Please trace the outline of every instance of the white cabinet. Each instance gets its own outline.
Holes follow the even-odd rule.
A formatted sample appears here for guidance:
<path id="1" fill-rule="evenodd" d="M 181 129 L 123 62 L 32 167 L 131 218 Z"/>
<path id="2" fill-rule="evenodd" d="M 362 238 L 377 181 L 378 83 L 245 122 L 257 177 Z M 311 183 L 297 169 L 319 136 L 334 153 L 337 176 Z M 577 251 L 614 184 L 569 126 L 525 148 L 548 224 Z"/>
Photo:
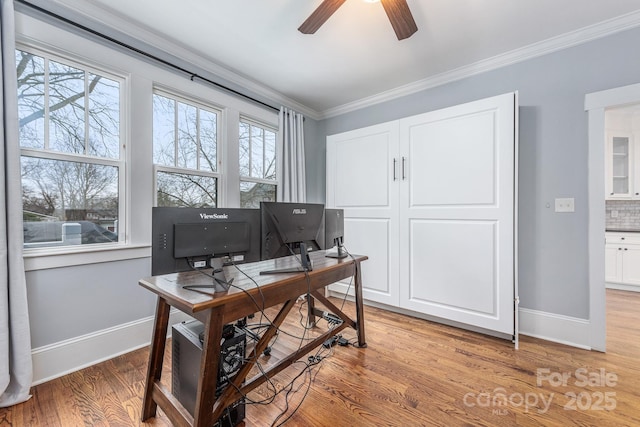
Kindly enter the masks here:
<path id="1" fill-rule="evenodd" d="M 606 233 L 605 260 L 605 281 L 611 283 L 640 286 L 640 233 Z"/>
<path id="2" fill-rule="evenodd" d="M 605 246 L 605 281 L 611 283 L 620 283 L 622 280 L 622 257 L 618 252 L 622 250 L 621 245 L 617 244 L 613 244 L 607 243 Z"/>
<path id="3" fill-rule="evenodd" d="M 350 252 L 367 255 L 370 259 L 362 264 L 363 273 L 363 297 L 367 300 L 395 306 L 399 305 L 398 265 L 399 247 L 398 233 L 399 189 L 399 168 L 397 155 L 399 144 L 399 129 L 398 122 L 391 122 L 345 133 L 328 138 L 327 147 L 327 207 L 334 207 L 344 209 L 345 245 Z M 354 289 L 348 284 L 334 284 L 333 289 L 343 293 Z"/>
<path id="4" fill-rule="evenodd" d="M 605 198 L 610 200 L 631 199 L 640 199 L 640 144 L 634 137 L 632 133 L 622 132 L 610 132 L 607 137 L 606 188 Z"/>
<path id="5" fill-rule="evenodd" d="M 327 207 L 345 209 L 345 245 L 351 252 L 368 255 L 370 259 L 363 264 L 363 296 L 368 300 L 510 335 L 514 335 L 515 261 L 515 146 L 516 94 L 512 93 L 327 137 Z M 336 285 L 335 289 L 345 291 L 346 285 Z"/>

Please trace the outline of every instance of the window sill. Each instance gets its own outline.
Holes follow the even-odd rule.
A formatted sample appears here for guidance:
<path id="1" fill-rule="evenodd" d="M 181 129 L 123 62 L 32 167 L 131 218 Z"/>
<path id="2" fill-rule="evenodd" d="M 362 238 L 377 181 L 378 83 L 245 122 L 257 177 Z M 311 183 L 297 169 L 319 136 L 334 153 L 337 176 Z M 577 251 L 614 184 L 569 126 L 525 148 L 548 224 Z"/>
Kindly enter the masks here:
<path id="1" fill-rule="evenodd" d="M 31 271 L 107 262 L 111 262 L 131 259 L 151 257 L 151 245 L 143 245 L 105 244 L 94 247 L 59 248 L 25 249 L 23 255 L 25 267 L 25 271 Z"/>

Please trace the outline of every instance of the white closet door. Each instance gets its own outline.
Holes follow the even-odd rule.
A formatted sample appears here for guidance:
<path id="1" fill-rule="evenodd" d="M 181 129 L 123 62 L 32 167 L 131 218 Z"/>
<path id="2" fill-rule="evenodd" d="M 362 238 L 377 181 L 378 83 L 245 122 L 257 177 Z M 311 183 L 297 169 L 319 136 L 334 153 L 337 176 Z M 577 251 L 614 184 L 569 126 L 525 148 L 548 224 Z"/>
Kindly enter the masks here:
<path id="1" fill-rule="evenodd" d="M 400 120 L 401 161 L 400 256 L 400 307 L 502 333 L 514 334 L 514 280 L 515 126 L 515 94 L 511 93 Z"/>
<path id="2" fill-rule="evenodd" d="M 398 265 L 397 261 L 399 249 L 398 232 L 398 198 L 399 170 L 397 154 L 398 150 L 398 122 L 396 121 L 327 137 L 327 207 L 344 209 L 345 227 L 345 246 L 351 253 L 367 255 L 370 259 L 362 264 L 363 274 L 363 295 L 365 299 L 396 306 L 399 304 Z M 331 289 L 344 293 L 349 289 L 346 284 L 335 284 Z"/>

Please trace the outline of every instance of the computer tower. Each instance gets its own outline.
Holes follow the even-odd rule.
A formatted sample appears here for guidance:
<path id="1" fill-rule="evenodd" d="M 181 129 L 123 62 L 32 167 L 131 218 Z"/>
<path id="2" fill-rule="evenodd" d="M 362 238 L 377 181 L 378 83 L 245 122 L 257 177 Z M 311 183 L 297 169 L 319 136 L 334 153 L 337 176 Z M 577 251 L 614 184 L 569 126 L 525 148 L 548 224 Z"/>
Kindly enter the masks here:
<path id="1" fill-rule="evenodd" d="M 172 393 L 192 415 L 194 414 L 197 388 L 203 344 L 204 324 L 198 321 L 195 320 L 172 325 Z M 216 396 L 220 395 L 231 379 L 239 370 L 245 357 L 246 347 L 246 332 L 232 325 L 226 325 L 224 329 L 217 383 Z M 234 427 L 245 418 L 245 399 L 240 399 L 225 409 L 220 419 L 212 427 Z"/>

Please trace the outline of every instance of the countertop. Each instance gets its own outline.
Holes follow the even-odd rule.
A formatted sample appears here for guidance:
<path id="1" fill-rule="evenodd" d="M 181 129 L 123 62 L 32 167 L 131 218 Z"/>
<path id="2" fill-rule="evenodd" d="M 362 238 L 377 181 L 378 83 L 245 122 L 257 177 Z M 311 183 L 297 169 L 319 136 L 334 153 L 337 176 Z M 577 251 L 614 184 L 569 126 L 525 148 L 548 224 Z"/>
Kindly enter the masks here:
<path id="1" fill-rule="evenodd" d="M 608 228 L 604 231 L 609 232 L 630 233 L 640 233 L 640 229 L 610 229 Z"/>

